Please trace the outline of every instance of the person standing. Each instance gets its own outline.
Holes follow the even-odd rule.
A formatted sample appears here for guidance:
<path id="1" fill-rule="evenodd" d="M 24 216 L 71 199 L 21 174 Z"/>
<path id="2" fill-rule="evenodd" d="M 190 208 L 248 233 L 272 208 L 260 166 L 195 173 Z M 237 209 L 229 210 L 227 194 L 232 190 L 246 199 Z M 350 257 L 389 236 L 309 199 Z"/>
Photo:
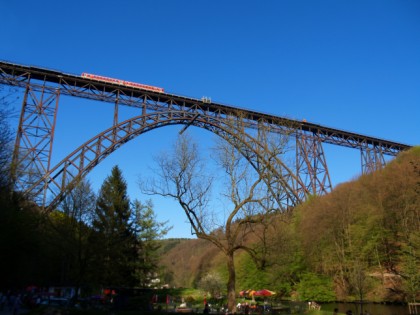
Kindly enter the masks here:
<path id="1" fill-rule="evenodd" d="M 15 298 L 13 302 L 12 309 L 12 314 L 14 315 L 18 315 L 19 313 L 22 302 L 21 300 L 21 296 L 19 293 Z"/>
<path id="2" fill-rule="evenodd" d="M 209 304 L 206 302 L 205 305 L 203 312 L 203 314 L 209 314 L 210 312 Z"/>
<path id="3" fill-rule="evenodd" d="M 6 305 L 7 298 L 5 294 L 2 293 L 4 292 L 0 292 L 0 311 L 3 311 L 4 310 L 4 306 Z"/>

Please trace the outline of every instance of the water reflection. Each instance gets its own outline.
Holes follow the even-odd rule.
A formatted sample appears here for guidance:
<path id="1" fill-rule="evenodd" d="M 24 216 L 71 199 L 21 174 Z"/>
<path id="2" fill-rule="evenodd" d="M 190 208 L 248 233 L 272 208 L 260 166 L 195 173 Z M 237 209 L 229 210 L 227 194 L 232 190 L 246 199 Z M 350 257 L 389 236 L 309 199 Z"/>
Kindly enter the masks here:
<path id="1" fill-rule="evenodd" d="M 407 305 L 389 305 L 381 304 L 367 303 L 363 305 L 363 312 L 367 311 L 366 312 L 370 315 L 409 315 L 409 309 Z M 306 302 L 297 302 L 283 301 L 275 307 L 273 304 L 272 313 L 277 315 L 290 314 L 306 314 L 308 306 Z M 350 303 L 326 303 L 321 305 L 321 311 L 327 311 L 333 313 L 334 308 L 338 308 L 340 314 L 345 314 L 348 310 L 352 311 L 353 315 L 358 315 L 361 313 L 361 309 L 360 304 Z"/>
<path id="2" fill-rule="evenodd" d="M 363 311 L 367 311 L 371 315 L 410 315 L 409 310 L 407 305 L 389 305 L 368 303 L 363 305 Z M 360 314 L 361 309 L 360 304 L 348 303 L 330 303 L 326 304 L 322 304 L 322 310 L 332 311 L 336 308 L 338 308 L 340 313 L 344 314 L 348 310 L 352 310 L 353 314 L 356 315 Z"/>

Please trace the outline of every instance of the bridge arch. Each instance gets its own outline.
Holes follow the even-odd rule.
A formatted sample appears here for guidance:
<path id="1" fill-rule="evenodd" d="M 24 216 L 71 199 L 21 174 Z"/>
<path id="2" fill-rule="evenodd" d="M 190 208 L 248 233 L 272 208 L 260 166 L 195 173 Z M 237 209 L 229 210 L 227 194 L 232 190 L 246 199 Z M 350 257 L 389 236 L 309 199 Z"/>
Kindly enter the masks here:
<path id="1" fill-rule="evenodd" d="M 267 186 L 275 197 L 280 207 L 284 210 L 302 201 L 296 192 L 296 185 L 304 186 L 299 177 L 274 153 L 269 150 L 266 144 L 244 131 L 244 127 L 238 118 L 233 116 L 231 120 L 199 114 L 195 112 L 175 111 L 168 110 L 164 112 L 155 112 L 131 118 L 112 126 L 84 143 L 66 157 L 26 190 L 25 195 L 29 196 L 48 211 L 52 209 L 70 192 L 73 187 L 97 165 L 108 156 L 124 144 L 149 131 L 166 126 L 175 125 L 185 125 L 185 129 L 191 125 L 208 130 L 219 136 L 235 147 L 248 161 L 257 172 L 270 172 L 271 176 L 266 181 Z"/>

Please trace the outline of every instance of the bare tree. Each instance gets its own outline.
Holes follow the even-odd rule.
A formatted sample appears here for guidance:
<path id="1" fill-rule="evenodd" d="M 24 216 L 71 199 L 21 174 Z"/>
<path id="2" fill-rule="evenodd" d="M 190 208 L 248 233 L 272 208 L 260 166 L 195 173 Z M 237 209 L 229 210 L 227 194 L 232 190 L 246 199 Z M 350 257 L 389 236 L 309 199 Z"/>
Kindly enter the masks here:
<path id="1" fill-rule="evenodd" d="M 10 125 L 9 120 L 12 116 L 12 112 L 9 106 L 10 104 L 10 92 L 5 91 L 4 87 L 0 86 L 0 175 L 0 186 L 5 186 L 9 181 L 9 169 L 11 161 L 13 146 L 12 148 L 13 133 Z"/>
<path id="2" fill-rule="evenodd" d="M 165 153 L 156 158 L 157 166 L 154 174 L 158 177 L 141 182 L 141 188 L 144 193 L 171 197 L 178 201 L 185 213 L 197 237 L 211 242 L 225 255 L 228 273 L 227 293 L 228 297 L 228 308 L 230 312 L 236 312 L 235 293 L 236 275 L 234 261 L 234 254 L 239 250 L 243 250 L 250 254 L 259 267 L 264 268 L 266 263 L 266 256 L 269 243 L 267 233 L 270 229 L 270 216 L 279 210 L 277 200 L 272 193 L 273 187 L 268 187 L 267 183 L 271 182 L 270 165 L 261 165 L 257 172 L 250 164 L 238 147 L 224 141 L 218 142 L 215 151 L 216 163 L 223 171 L 225 180 L 220 195 L 220 206 L 216 206 L 216 202 L 212 199 L 211 192 L 216 187 L 213 175 L 206 174 L 205 163 L 199 155 L 198 145 L 192 141 L 191 137 L 185 134 L 180 136 L 171 154 Z M 284 145 L 281 140 L 277 144 Z M 258 246 L 254 244 L 260 239 Z"/>
<path id="3" fill-rule="evenodd" d="M 364 313 L 363 312 L 363 305 L 365 297 L 370 288 L 370 282 L 367 276 L 366 271 L 366 267 L 365 262 L 358 259 L 356 259 L 353 264 L 352 268 L 349 275 L 349 280 L 356 294 L 359 299 L 360 307 L 360 314 Z M 357 303 L 355 307 L 358 307 Z"/>

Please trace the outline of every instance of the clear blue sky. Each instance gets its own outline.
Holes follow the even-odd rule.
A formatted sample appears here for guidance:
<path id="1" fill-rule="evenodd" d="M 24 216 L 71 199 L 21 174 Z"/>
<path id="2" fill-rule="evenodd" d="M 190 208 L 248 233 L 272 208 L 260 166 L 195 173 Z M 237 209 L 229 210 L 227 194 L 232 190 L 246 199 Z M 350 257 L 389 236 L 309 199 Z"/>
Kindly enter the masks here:
<path id="1" fill-rule="evenodd" d="M 310 122 L 412 145 L 420 145 L 420 1 L 416 0 L 348 0 L 231 1 L 179 0 L 111 1 L 107 0 L 59 1 L 0 0 L 1 25 L 0 30 L 0 59 L 26 65 L 35 65 L 74 74 L 86 72 L 159 86 L 172 93 L 194 97 L 210 96 L 213 101 L 295 119 L 305 119 Z M 56 163 L 85 141 L 112 124 L 113 104 L 93 104 L 84 100 L 63 98 L 60 103 L 53 159 Z M 136 184 L 138 175 L 146 172 L 152 157 L 171 144 L 180 128 L 164 128 L 137 138 L 110 156 L 88 175 L 96 191 L 114 164 L 120 165 L 128 182 L 130 197 L 143 199 Z M 325 147 L 333 184 L 349 180 L 360 173 L 360 157 L 358 152 L 346 149 Z M 174 227 L 168 237 L 190 237 L 190 232 L 183 212 L 169 201 L 155 200 L 155 210 L 160 221 L 169 220 Z M 209 136 L 192 127 L 194 136 L 200 139 Z"/>

